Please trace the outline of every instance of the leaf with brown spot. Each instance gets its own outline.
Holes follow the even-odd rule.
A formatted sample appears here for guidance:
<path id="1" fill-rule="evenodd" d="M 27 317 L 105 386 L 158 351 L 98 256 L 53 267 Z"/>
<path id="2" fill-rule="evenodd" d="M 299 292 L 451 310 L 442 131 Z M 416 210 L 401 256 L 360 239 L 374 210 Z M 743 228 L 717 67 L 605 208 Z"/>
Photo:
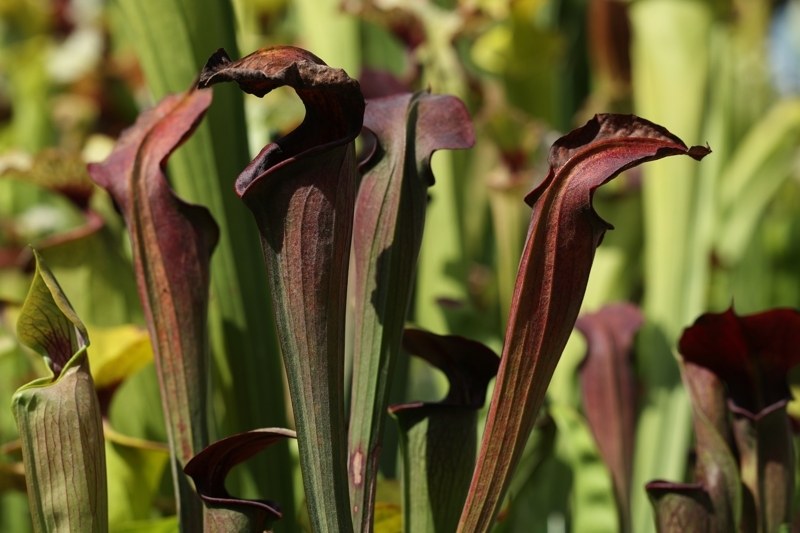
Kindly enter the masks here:
<path id="1" fill-rule="evenodd" d="M 526 199 L 533 212 L 515 287 L 503 352 L 478 462 L 459 527 L 459 533 L 487 532 L 491 528 L 540 407 L 557 363 L 569 337 L 578 314 L 596 249 L 610 224 L 598 216 L 591 204 L 593 191 L 623 171 L 645 162 L 675 155 L 687 155 L 699 160 L 711 151 L 699 146 L 690 148 L 664 128 L 632 115 L 598 115 L 585 125 L 556 141 L 549 155 L 550 170 L 546 178 Z"/>
<path id="2" fill-rule="evenodd" d="M 453 96 L 436 96 L 421 92 L 368 101 L 364 126 L 374 143 L 368 158 L 360 164 L 364 173 L 356 202 L 353 247 L 355 270 L 355 332 L 352 393 L 350 415 L 348 463 L 354 526 L 359 531 L 369 531 L 382 437 L 389 400 L 390 386 L 412 291 L 417 259 L 421 245 L 427 205 L 428 188 L 435 181 L 429 163 L 434 150 L 469 148 L 474 142 L 471 122 L 464 104 Z"/>

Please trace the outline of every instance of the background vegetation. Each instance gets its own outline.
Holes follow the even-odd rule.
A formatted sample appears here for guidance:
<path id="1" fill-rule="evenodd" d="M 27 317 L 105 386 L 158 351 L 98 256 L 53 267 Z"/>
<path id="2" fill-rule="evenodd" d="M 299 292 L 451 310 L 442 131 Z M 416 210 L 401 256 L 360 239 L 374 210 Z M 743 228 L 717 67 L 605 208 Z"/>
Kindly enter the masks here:
<path id="1" fill-rule="evenodd" d="M 122 129 L 166 93 L 186 90 L 212 51 L 224 46 L 233 58 L 271 44 L 297 44 L 361 80 L 366 96 L 389 83 L 456 95 L 468 105 L 478 140 L 470 152 L 438 152 L 410 322 L 438 333 L 456 333 L 481 341 L 499 351 L 530 210 L 521 198 L 546 175 L 546 151 L 553 140 L 598 112 L 632 112 L 665 126 L 688 144 L 709 144 L 714 152 L 699 166 L 684 157 L 655 162 L 598 190 L 594 205 L 616 228 L 599 247 L 583 308 L 589 313 L 614 300 L 639 303 L 646 319 L 636 342 L 636 367 L 640 391 L 631 501 L 632 531 L 645 532 L 655 528 L 643 484 L 653 479 L 688 480 L 692 469 L 691 411 L 673 355 L 680 332 L 705 310 L 722 311 L 733 303 L 740 315 L 778 306 L 800 306 L 800 2 L 755 0 L 460 0 L 232 0 L 0 0 L 0 405 L 7 405 L 17 387 L 46 372 L 41 360 L 22 349 L 14 334 L 15 317 L 33 276 L 31 243 L 43 254 L 92 337 L 91 366 L 107 414 L 106 449 L 109 474 L 109 516 L 112 532 L 174 530 L 174 511 L 157 382 L 122 223 L 108 196 L 89 182 L 83 163 L 104 159 Z M 213 259 L 210 314 L 217 437 L 257 427 L 290 425 L 275 331 L 251 325 L 254 318 L 272 314 L 255 229 L 233 190 L 234 178 L 267 141 L 296 127 L 304 107 L 290 90 L 279 90 L 262 100 L 219 86 L 206 122 L 170 162 L 171 183 L 184 198 L 210 207 L 223 232 Z M 576 371 L 586 352 L 585 339 L 576 331 L 561 360 L 498 529 L 507 532 L 618 531 L 612 482 L 583 416 Z M 303 525 L 303 500 L 295 450 L 275 446 L 255 465 L 274 474 L 267 479 L 240 468 L 231 491 L 280 500 L 292 516 L 275 528 L 292 532 L 295 514 Z M 0 531 L 26 532 L 31 528 L 13 416 L 3 407 L 0 420 Z M 394 401 L 440 399 L 447 386 L 442 374 L 404 357 L 393 389 Z M 388 531 L 398 531 L 395 438 L 389 425 L 377 500 Z M 103 218 L 99 226 L 84 215 L 87 204 Z"/>

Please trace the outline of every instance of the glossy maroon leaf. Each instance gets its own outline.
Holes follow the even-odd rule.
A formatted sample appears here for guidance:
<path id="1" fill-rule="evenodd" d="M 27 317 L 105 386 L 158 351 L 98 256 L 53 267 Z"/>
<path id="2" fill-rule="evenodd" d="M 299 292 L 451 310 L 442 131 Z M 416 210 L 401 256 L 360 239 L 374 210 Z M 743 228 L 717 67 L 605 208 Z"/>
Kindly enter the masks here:
<path id="1" fill-rule="evenodd" d="M 600 453 L 609 469 L 613 479 L 622 532 L 630 532 L 630 491 L 635 433 L 636 401 L 636 381 L 630 358 L 634 335 L 643 324 L 643 316 L 634 304 L 621 303 L 607 305 L 595 313 L 581 316 L 576 323 L 576 328 L 586 337 L 588 352 L 580 370 L 583 408 Z"/>
<path id="2" fill-rule="evenodd" d="M 348 77 L 344 71 L 326 66 L 318 57 L 294 46 L 267 47 L 233 63 L 221 49 L 211 57 L 200 75 L 200 87 L 233 80 L 246 92 L 261 96 L 280 86 L 292 86 L 305 105 L 306 115 L 298 129 L 266 146 L 236 180 L 236 192 L 253 213 L 261 235 L 296 422 L 303 477 L 313 531 L 326 532 L 352 531 L 346 462 L 347 438 L 343 399 L 344 326 L 348 268 L 355 200 L 356 168 L 354 140 L 362 128 L 364 101 L 357 81 Z"/>
<path id="3" fill-rule="evenodd" d="M 471 122 L 464 104 L 453 96 L 432 96 L 425 91 L 369 101 L 365 116 L 364 127 L 374 141 L 367 158 L 360 166 L 364 173 L 356 202 L 354 227 L 355 301 L 355 326 L 353 390 L 351 399 L 348 460 L 354 524 L 357 530 L 369 530 L 379 455 L 390 392 L 390 381 L 393 374 L 413 286 L 415 268 L 421 244 L 427 204 L 428 187 L 434 183 L 429 160 L 436 149 L 466 149 L 475 143 Z"/>
<path id="4" fill-rule="evenodd" d="M 800 362 L 800 314 L 791 309 L 776 309 L 753 315 L 739 317 L 731 308 L 723 313 L 702 315 L 681 337 L 679 348 L 686 362 L 706 368 L 727 385 L 728 406 L 734 417 L 733 430 L 739 461 L 742 482 L 749 492 L 742 495 L 743 523 L 755 522 L 761 530 L 772 531 L 790 521 L 793 492 L 794 452 L 785 406 L 791 396 L 787 383 L 787 372 Z M 749 518 L 751 497 L 755 520 Z M 714 410 L 719 411 L 717 399 Z M 698 446 L 702 443 L 698 433 Z"/>
<path id="5" fill-rule="evenodd" d="M 491 528 L 542 402 L 556 365 L 574 325 L 585 290 L 595 250 L 610 225 L 593 210 L 591 200 L 595 189 L 625 170 L 645 162 L 673 155 L 687 155 L 699 160 L 711 151 L 697 146 L 688 149 L 682 141 L 660 126 L 631 115 L 597 115 L 584 126 L 559 139 L 550 150 L 550 171 L 544 181 L 525 200 L 534 208 L 515 287 L 503 352 L 478 462 L 459 527 L 460 532 L 486 532 Z"/>
<path id="6" fill-rule="evenodd" d="M 249 459 L 271 445 L 284 439 L 297 437 L 293 431 L 279 428 L 260 429 L 227 437 L 208 446 L 186 464 L 183 471 L 193 479 L 199 495 L 209 510 L 206 516 L 206 533 L 240 533 L 260 532 L 269 529 L 274 522 L 282 517 L 279 505 L 273 501 L 239 499 L 230 495 L 225 487 L 225 479 L 233 467 Z"/>
<path id="7" fill-rule="evenodd" d="M 150 331 L 159 378 L 172 458 L 172 467 L 182 526 L 185 531 L 200 531 L 202 527 L 202 506 L 182 472 L 184 464 L 208 444 L 207 416 L 209 348 L 207 334 L 207 317 L 210 256 L 218 239 L 218 229 L 207 209 L 184 202 L 172 192 L 164 174 L 164 168 L 171 153 L 193 133 L 211 102 L 211 92 L 193 89 L 182 94 L 166 96 L 156 107 L 141 113 L 134 126 L 124 131 L 105 163 L 88 165 L 93 180 L 109 192 L 122 211 L 129 233 L 140 296 Z"/>
<path id="8" fill-rule="evenodd" d="M 698 318 L 694 325 L 685 330 L 679 342 L 679 349 L 685 360 L 709 368 L 726 383 L 729 395 L 737 406 L 756 414 L 769 406 L 791 397 L 786 378 L 788 371 L 800 363 L 800 313 L 790 309 L 775 309 L 753 315 L 738 317 L 732 308 L 721 314 L 707 313 Z"/>
<path id="9" fill-rule="evenodd" d="M 450 385 L 449 393 L 442 401 L 434 403 L 420 402 L 393 406 L 388 409 L 398 423 L 403 461 L 403 474 L 402 478 L 404 525 L 404 531 L 455 531 L 467 493 L 474 466 L 477 446 L 477 413 L 484 403 L 487 386 L 497 371 L 499 360 L 492 351 L 481 343 L 458 336 L 442 336 L 420 330 L 406 329 L 403 336 L 404 350 L 425 360 L 445 373 Z"/>
<path id="10" fill-rule="evenodd" d="M 661 481 L 654 481 L 646 485 L 647 492 L 655 511 L 656 529 L 658 533 L 709 533 L 713 532 L 712 525 L 713 505 L 708 495 L 699 484 L 684 484 Z"/>

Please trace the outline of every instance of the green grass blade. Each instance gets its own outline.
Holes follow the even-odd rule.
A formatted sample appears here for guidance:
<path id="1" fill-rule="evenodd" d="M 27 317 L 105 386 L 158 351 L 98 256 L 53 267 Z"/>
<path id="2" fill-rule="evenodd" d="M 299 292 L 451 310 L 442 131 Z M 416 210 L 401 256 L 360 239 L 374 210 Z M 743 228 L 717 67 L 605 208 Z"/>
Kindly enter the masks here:
<path id="1" fill-rule="evenodd" d="M 689 276 L 703 276 L 694 269 L 708 269 L 708 244 L 694 248 L 691 243 L 694 229 L 690 226 L 706 206 L 694 201 L 698 185 L 693 180 L 697 169 L 687 160 L 676 158 L 651 165 L 644 169 L 643 198 L 645 237 L 645 287 L 644 310 L 649 322 L 640 335 L 639 366 L 648 389 L 646 402 L 638 423 L 631 499 L 633 531 L 646 533 L 654 530 L 651 507 L 643 488 L 644 483 L 656 478 L 682 480 L 690 436 L 690 405 L 680 383 L 679 374 L 672 350 L 681 328 L 702 310 L 706 291 L 697 284 L 688 285 Z M 712 11 L 710 5 L 701 1 L 648 0 L 630 5 L 630 15 L 634 38 L 631 51 L 635 109 L 639 115 L 660 123 L 688 141 L 700 142 L 708 71 L 708 42 Z"/>
<path id="2" fill-rule="evenodd" d="M 745 252 L 758 223 L 771 200 L 791 173 L 791 165 L 800 141 L 800 99 L 778 101 L 759 122 L 754 125 L 742 141 L 720 178 L 720 203 L 722 231 L 718 235 L 718 251 L 722 259 L 731 262 L 737 262 Z"/>

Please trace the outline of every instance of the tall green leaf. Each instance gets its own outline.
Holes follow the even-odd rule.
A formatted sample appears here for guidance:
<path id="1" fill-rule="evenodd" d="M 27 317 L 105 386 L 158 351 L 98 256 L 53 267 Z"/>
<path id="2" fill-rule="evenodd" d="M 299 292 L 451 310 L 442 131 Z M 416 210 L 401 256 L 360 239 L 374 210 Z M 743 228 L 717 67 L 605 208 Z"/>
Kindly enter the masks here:
<path id="1" fill-rule="evenodd" d="M 422 240 L 428 189 L 434 178 L 430 168 L 430 158 L 435 149 L 468 148 L 474 141 L 469 115 L 461 102 L 452 96 L 434 96 L 422 92 L 369 101 L 363 126 L 375 135 L 376 145 L 372 156 L 361 165 L 366 171 L 361 183 L 356 204 L 354 228 L 355 292 L 356 299 L 354 373 L 350 415 L 348 464 L 355 530 L 369 531 L 382 438 L 391 383 L 413 285 L 416 262 Z"/>
<path id="2" fill-rule="evenodd" d="M 643 203 L 645 240 L 644 263 L 645 292 L 643 306 L 647 321 L 640 335 L 637 353 L 641 375 L 647 387 L 647 396 L 638 422 L 631 501 L 633 531 L 645 533 L 653 530 L 652 511 L 642 487 L 651 479 L 681 479 L 685 470 L 686 450 L 690 440 L 691 408 L 682 386 L 673 350 L 681 328 L 704 310 L 712 239 L 701 219 L 712 212 L 713 190 L 695 180 L 696 169 L 688 160 L 676 159 L 657 163 L 643 170 Z M 692 142 L 705 141 L 701 138 L 709 68 L 709 32 L 712 21 L 712 5 L 702 0 L 648 0 L 631 4 L 629 11 L 632 29 L 631 59 L 635 113 L 661 124 Z M 713 179 L 713 173 L 703 179 Z"/>

